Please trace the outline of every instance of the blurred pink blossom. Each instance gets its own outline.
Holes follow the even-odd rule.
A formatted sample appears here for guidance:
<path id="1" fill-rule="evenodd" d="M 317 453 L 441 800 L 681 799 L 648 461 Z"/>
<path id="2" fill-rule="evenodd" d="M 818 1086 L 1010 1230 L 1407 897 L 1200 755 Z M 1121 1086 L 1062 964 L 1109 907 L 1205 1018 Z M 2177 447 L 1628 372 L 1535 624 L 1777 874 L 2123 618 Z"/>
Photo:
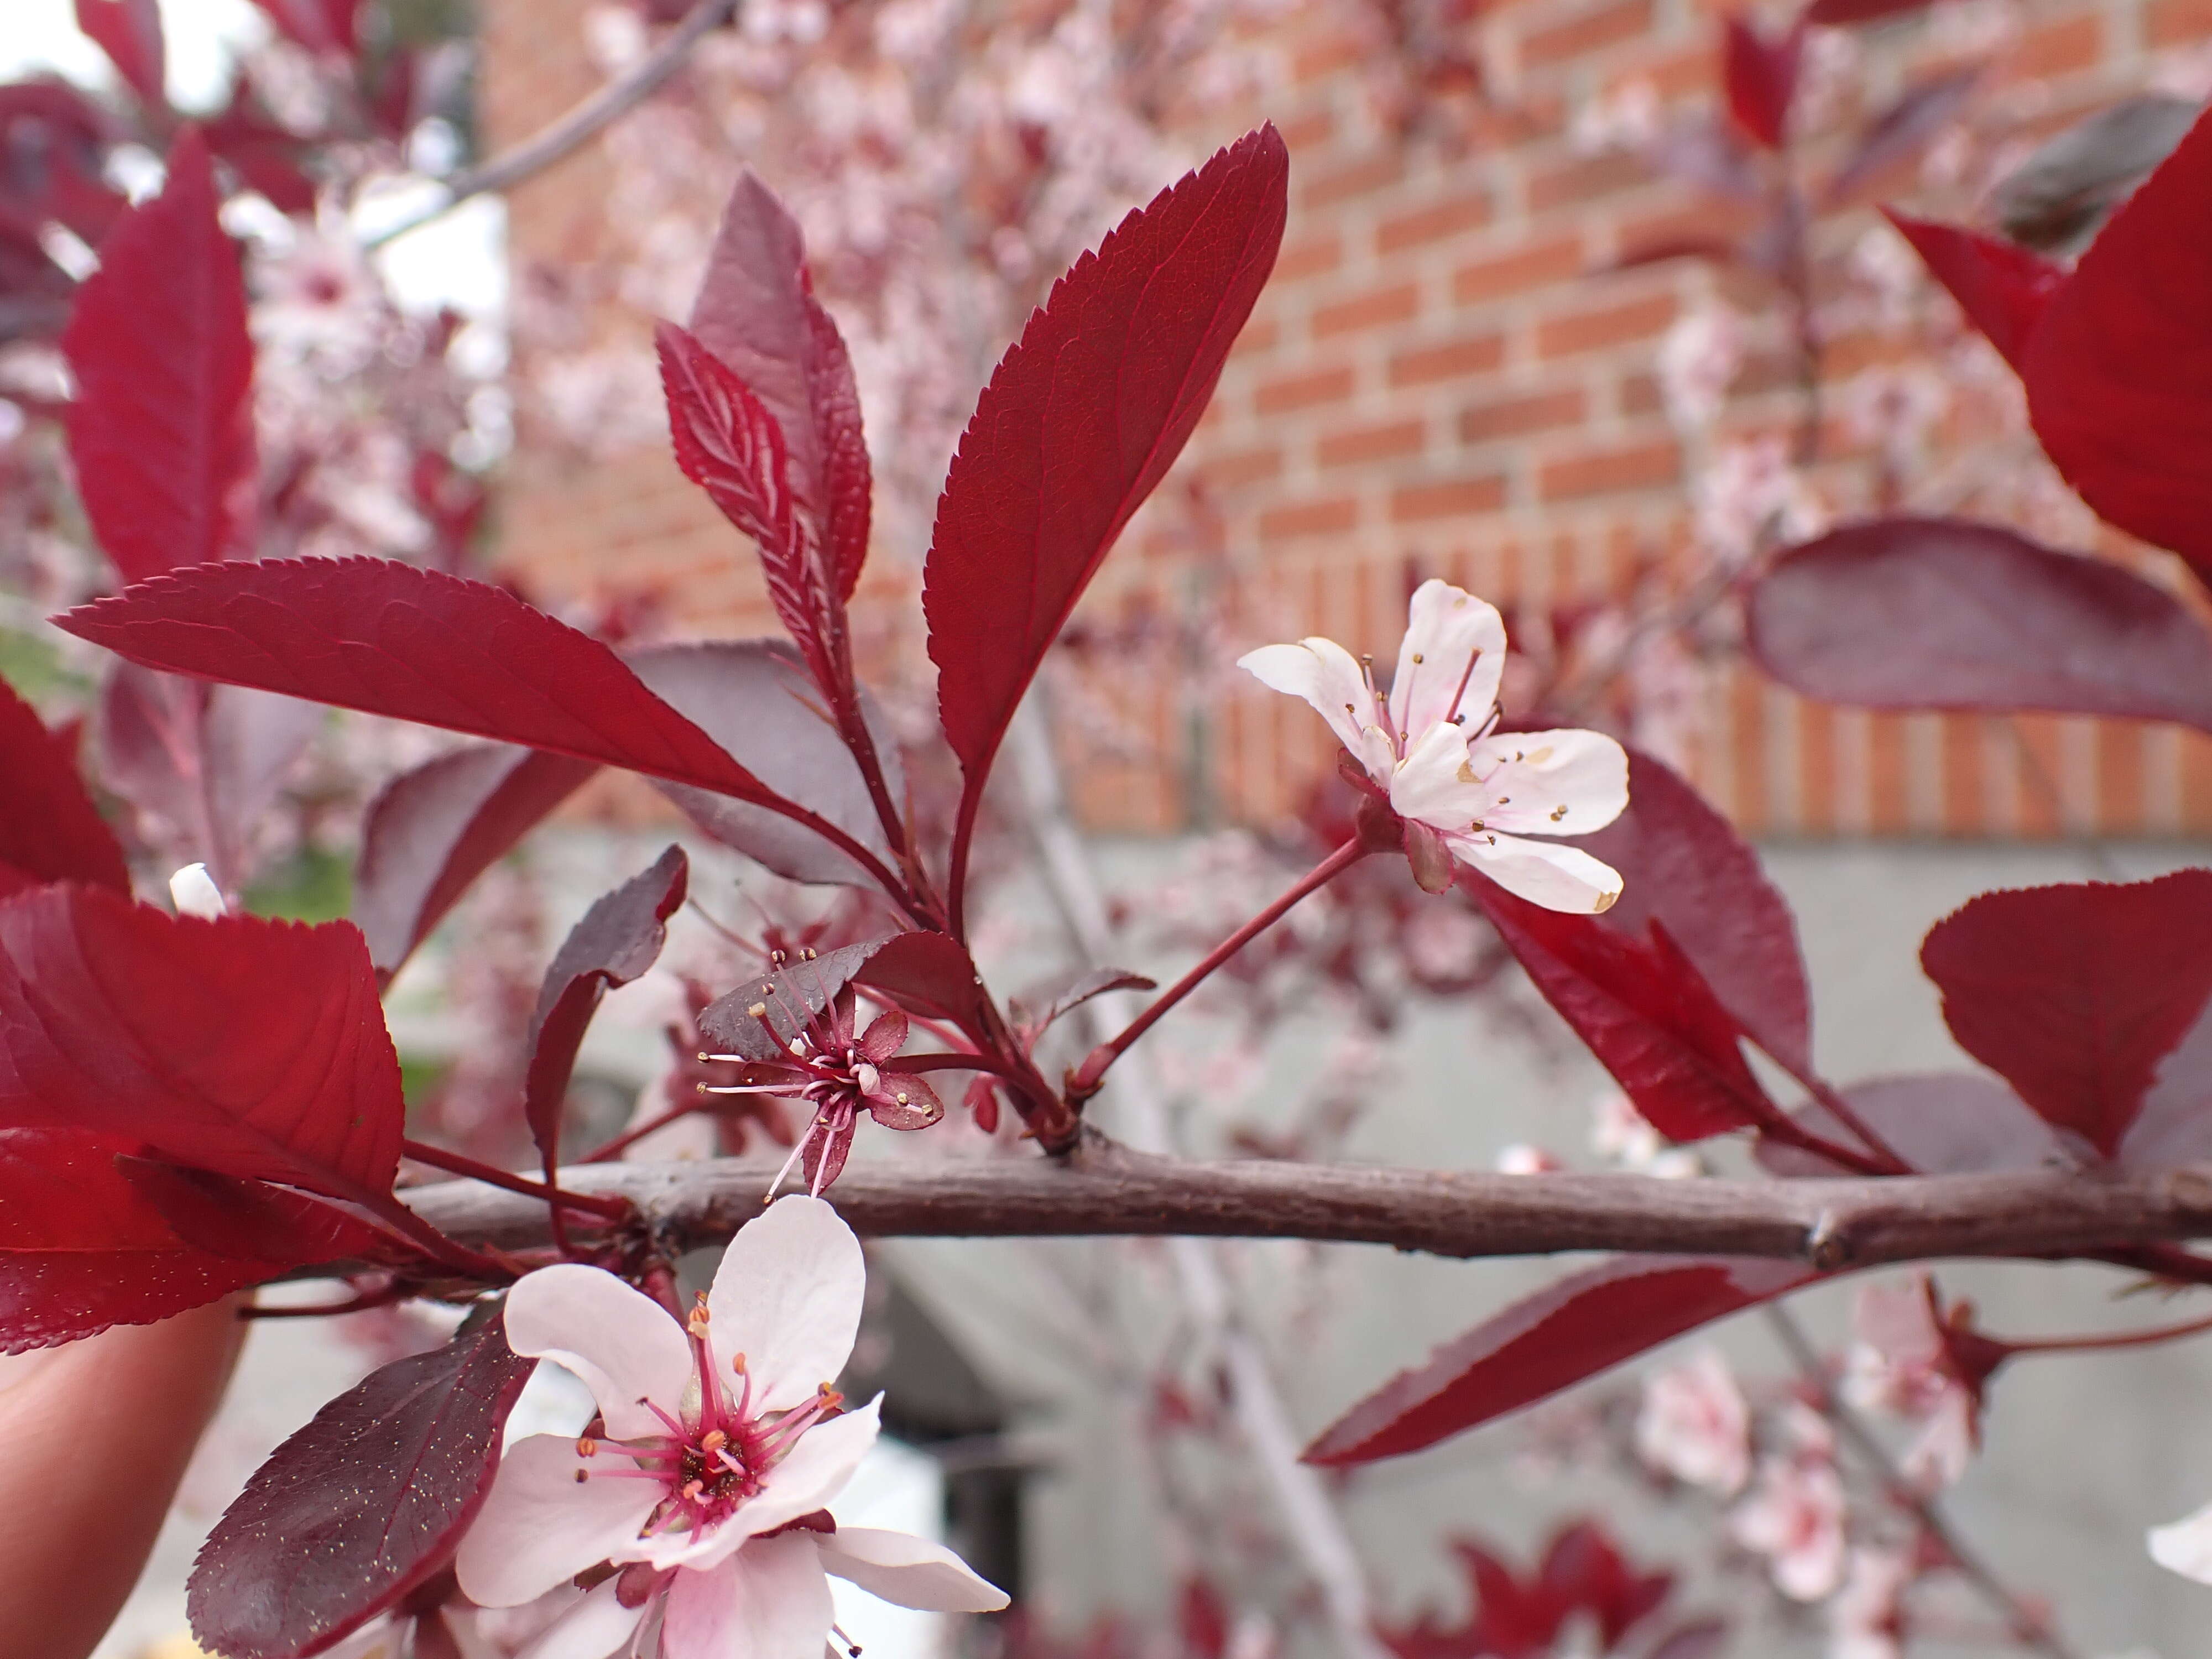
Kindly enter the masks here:
<path id="1" fill-rule="evenodd" d="M 1705 1347 L 1682 1364 L 1659 1370 L 1645 1376 L 1635 1432 L 1637 1453 L 1653 1468 L 1686 1483 L 1729 1497 L 1741 1492 L 1750 1476 L 1749 1408 L 1729 1365 L 1718 1351 Z"/>

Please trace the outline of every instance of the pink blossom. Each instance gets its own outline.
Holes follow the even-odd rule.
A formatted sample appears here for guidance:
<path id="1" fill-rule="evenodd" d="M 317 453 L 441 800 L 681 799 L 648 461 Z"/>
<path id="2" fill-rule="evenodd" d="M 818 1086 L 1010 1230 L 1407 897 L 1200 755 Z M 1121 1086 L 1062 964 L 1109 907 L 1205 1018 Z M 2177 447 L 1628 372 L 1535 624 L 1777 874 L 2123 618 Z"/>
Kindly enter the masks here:
<path id="1" fill-rule="evenodd" d="M 1902 1597 L 1915 1577 L 1914 1564 L 1908 1552 L 1859 1546 L 1850 1551 L 1847 1579 L 1826 1607 L 1829 1624 L 1828 1659 L 1902 1659 L 1904 1630 Z"/>
<path id="2" fill-rule="evenodd" d="M 1635 1433 L 1637 1451 L 1648 1465 L 1678 1480 L 1729 1497 L 1742 1490 L 1750 1474 L 1749 1410 L 1726 1360 L 1716 1351 L 1707 1347 L 1684 1364 L 1662 1369 L 1646 1377 Z"/>
<path id="3" fill-rule="evenodd" d="M 1841 1480 L 1832 1465 L 1826 1462 L 1767 1457 L 1761 1462 L 1755 1486 L 1729 1516 L 1731 1533 L 1742 1547 L 1765 1558 L 1776 1588 L 1794 1600 L 1808 1602 L 1823 1600 L 1841 1584 L 1845 1562 L 1845 1497 Z"/>
<path id="4" fill-rule="evenodd" d="M 1930 1487 L 1949 1485 L 1961 1476 L 1978 1443 L 1979 1389 L 1961 1376 L 1936 1305 L 1932 1284 L 1923 1274 L 1899 1283 L 1863 1286 L 1855 1303 L 1854 1322 L 1858 1339 L 1850 1356 L 1843 1385 L 1846 1397 L 1861 1409 L 1885 1412 L 1918 1425 L 1920 1431 L 1900 1461 L 1901 1472 L 1917 1483 Z"/>
<path id="5" fill-rule="evenodd" d="M 774 1659 L 821 1654 L 833 1626 L 829 1573 L 902 1605 L 935 1611 L 995 1611 L 1008 1599 L 938 1544 L 896 1532 L 838 1527 L 827 1510 L 877 1438 L 879 1401 L 850 1412 L 830 1384 L 852 1352 L 866 1285 L 860 1243 L 825 1201 L 787 1196 L 738 1231 L 714 1280 L 684 1323 L 608 1272 L 575 1263 L 532 1272 L 509 1291 L 504 1315 L 508 1340 L 518 1354 L 550 1358 L 580 1376 L 599 1404 L 599 1423 L 587 1437 L 532 1436 L 512 1446 L 454 1562 L 463 1591 L 484 1607 L 519 1607 L 574 1577 L 611 1570 L 544 1636 L 534 1659 L 591 1659 L 657 1651 L 659 1659 Z"/>
<path id="6" fill-rule="evenodd" d="M 1262 647 L 1239 659 L 1239 665 L 1272 689 L 1304 698 L 1327 720 L 1377 799 L 1404 820 L 1407 853 L 1423 886 L 1439 891 L 1450 882 L 1449 860 L 1456 858 L 1530 902 L 1564 912 L 1594 913 L 1608 908 L 1622 890 L 1619 874 L 1584 852 L 1527 837 L 1583 834 L 1610 823 L 1626 805 L 1626 759 L 1619 744 L 1599 733 L 1576 729 L 1493 734 L 1506 647 L 1504 623 L 1496 609 L 1461 589 L 1431 578 L 1415 591 L 1389 691 L 1376 688 L 1370 662 L 1357 660 L 1336 641 L 1320 637 Z"/>

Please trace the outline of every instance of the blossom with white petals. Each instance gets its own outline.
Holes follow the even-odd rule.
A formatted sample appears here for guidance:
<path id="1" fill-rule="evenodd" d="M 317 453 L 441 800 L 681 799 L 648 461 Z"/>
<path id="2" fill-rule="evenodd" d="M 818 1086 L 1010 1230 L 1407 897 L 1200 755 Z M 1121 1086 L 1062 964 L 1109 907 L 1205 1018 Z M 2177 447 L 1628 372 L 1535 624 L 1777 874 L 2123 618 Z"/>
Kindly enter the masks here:
<path id="1" fill-rule="evenodd" d="M 1765 1559 L 1775 1586 L 1793 1600 L 1808 1602 L 1822 1601 L 1842 1583 L 1846 1560 L 1845 1496 L 1841 1480 L 1832 1464 L 1820 1461 L 1771 1457 L 1763 1460 L 1755 1489 L 1731 1514 L 1729 1527 L 1738 1543 Z"/>
<path id="2" fill-rule="evenodd" d="M 1827 1659 L 1900 1659 L 1904 1650 L 1905 1620 L 1902 1597 L 1916 1578 L 1916 1565 L 1909 1552 L 1862 1546 L 1851 1549 L 1846 1583 L 1826 1606 L 1829 1626 Z"/>
<path id="3" fill-rule="evenodd" d="M 223 896 L 204 863 L 195 863 L 181 867 L 170 877 L 168 884 L 175 912 L 179 915 L 213 920 L 223 918 L 228 913 Z"/>
<path id="4" fill-rule="evenodd" d="M 1847 1398 L 1861 1409 L 1883 1411 L 1917 1424 L 1921 1431 L 1900 1461 L 1900 1471 L 1917 1485 L 1930 1490 L 1954 1483 L 1964 1474 L 1979 1442 L 1980 1380 L 1965 1376 L 1953 1346 L 1958 1334 L 1948 1330 L 1938 1309 L 1933 1283 L 1923 1274 L 1901 1283 L 1868 1285 L 1859 1291 L 1853 1312 L 1857 1340 L 1850 1352 L 1842 1385 Z"/>
<path id="5" fill-rule="evenodd" d="M 578 1576 L 599 1581 L 532 1647 L 530 1659 L 609 1659 L 617 1653 L 672 1659 L 819 1659 L 833 1628 L 829 1573 L 905 1607 L 937 1611 L 996 1611 L 1008 1598 L 939 1545 L 901 1532 L 839 1527 L 827 1510 L 877 1438 L 878 1401 L 849 1412 L 830 1384 L 848 1360 L 860 1318 L 866 1271 L 858 1240 L 826 1201 L 794 1194 L 781 1200 L 736 1234 L 712 1285 L 684 1323 L 608 1272 L 580 1264 L 558 1264 L 526 1275 L 509 1292 L 503 1316 L 515 1352 L 553 1360 L 581 1377 L 599 1405 L 599 1423 L 583 1438 L 533 1436 L 511 1447 L 454 1563 L 463 1591 L 485 1607 L 519 1606 Z"/>
<path id="6" fill-rule="evenodd" d="M 1654 1372 L 1646 1378 L 1634 1434 L 1638 1453 L 1648 1465 L 1681 1481 L 1729 1497 L 1741 1490 L 1750 1476 L 1750 1409 L 1725 1359 L 1714 1349 L 1699 1350 L 1686 1363 Z"/>
<path id="7" fill-rule="evenodd" d="M 1608 824 L 1627 805 L 1627 764 L 1621 745 L 1602 734 L 1578 730 L 1495 733 L 1506 643 L 1503 620 L 1494 606 L 1434 578 L 1416 590 L 1388 695 L 1376 685 L 1371 665 L 1325 637 L 1266 647 L 1242 656 L 1237 664 L 1272 689 L 1305 699 L 1329 724 L 1362 775 L 1354 780 L 1402 823 L 1403 845 L 1417 879 L 1431 892 L 1449 886 L 1454 858 L 1526 900 L 1554 910 L 1593 914 L 1608 908 L 1622 890 L 1618 873 L 1586 853 L 1528 837 L 1584 834 Z"/>

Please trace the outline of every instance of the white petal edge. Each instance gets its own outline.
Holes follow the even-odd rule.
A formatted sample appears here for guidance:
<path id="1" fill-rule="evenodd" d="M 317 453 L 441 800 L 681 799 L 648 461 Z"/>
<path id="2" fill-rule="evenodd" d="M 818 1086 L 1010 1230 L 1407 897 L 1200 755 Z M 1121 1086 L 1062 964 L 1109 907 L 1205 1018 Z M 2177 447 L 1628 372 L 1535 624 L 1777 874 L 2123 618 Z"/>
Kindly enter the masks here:
<path id="1" fill-rule="evenodd" d="M 204 863 L 193 863 L 179 868 L 169 878 L 168 885 L 176 915 L 210 920 L 224 919 L 228 913 L 223 896 Z"/>
<path id="2" fill-rule="evenodd" d="M 2198 1582 L 2212 1585 L 2212 1504 L 2209 1504 L 2179 1521 L 2149 1529 L 2146 1536 L 2149 1556 L 2158 1565 Z"/>
<path id="3" fill-rule="evenodd" d="M 744 1354 L 753 1388 L 752 1411 L 781 1411 L 800 1405 L 842 1373 L 857 1334 L 866 1289 L 866 1263 L 859 1240 L 829 1202 L 801 1194 L 784 1196 L 737 1231 L 719 1267 L 708 1297 L 712 1349 L 726 1384 L 734 1380 L 728 1368 L 734 1356 Z"/>
<path id="4" fill-rule="evenodd" d="M 1388 702 L 1391 723 L 1412 737 L 1464 711 L 1471 728 L 1479 726 L 1498 697 L 1507 644 L 1503 618 L 1495 608 L 1471 593 L 1433 577 L 1418 586 L 1408 605 L 1408 619 Z M 1478 651 L 1471 672 L 1469 657 Z"/>
<path id="5" fill-rule="evenodd" d="M 1244 654 L 1237 664 L 1272 690 L 1304 700 L 1323 717 L 1339 739 L 1377 779 L 1386 776 L 1389 743 L 1376 725 L 1380 715 L 1359 663 L 1340 644 L 1323 636 L 1310 636 L 1297 643 L 1270 645 Z"/>
<path id="6" fill-rule="evenodd" d="M 663 1494 L 658 1482 L 625 1479 L 574 1479 L 579 1469 L 589 1474 L 599 1461 L 582 1459 L 567 1437 L 536 1436 L 518 1442 L 502 1460 L 483 1508 L 462 1540 L 454 1563 L 464 1591 L 482 1607 L 514 1607 L 532 1601 L 602 1560 L 634 1559 L 638 1533 Z M 603 1449 L 605 1467 L 629 1468 L 629 1461 Z"/>
<path id="7" fill-rule="evenodd" d="M 1434 725 L 1414 738 L 1404 763 L 1392 772 L 1389 790 L 1391 807 L 1403 817 L 1417 819 L 1446 834 L 1466 833 L 1474 821 L 1483 818 L 1495 796 L 1487 784 L 1476 781 L 1468 767 L 1468 747 L 1464 735 L 1456 726 Z"/>
<path id="8" fill-rule="evenodd" d="M 617 1580 L 611 1577 L 593 1589 L 521 1650 L 517 1659 L 611 1659 L 629 1644 L 649 1608 L 649 1601 L 634 1608 L 624 1607 L 617 1598 Z"/>
<path id="9" fill-rule="evenodd" d="M 1548 909 L 1571 914 L 1598 914 L 1610 908 L 1620 895 L 1623 884 L 1618 872 L 1579 849 L 1506 835 L 1448 835 L 1445 839 L 1457 857 L 1516 896 Z"/>
<path id="10" fill-rule="evenodd" d="M 527 1273 L 507 1294 L 504 1316 L 508 1344 L 518 1355 L 553 1359 L 580 1377 L 599 1405 L 608 1437 L 621 1441 L 666 1433 L 665 1425 L 639 1402 L 649 1399 L 675 1416 L 695 1374 L 691 1348 L 682 1328 L 663 1307 L 608 1272 L 580 1264 L 562 1262 Z"/>
<path id="11" fill-rule="evenodd" d="M 661 1567 L 681 1565 L 697 1570 L 725 1559 L 752 1538 L 828 1507 L 845 1486 L 878 1437 L 880 1395 L 860 1410 L 846 1413 L 806 1431 L 787 1456 L 772 1469 L 757 1494 L 739 1506 L 723 1524 L 697 1539 L 678 1533 L 639 1542 L 635 1553 Z"/>
<path id="12" fill-rule="evenodd" d="M 737 1555 L 708 1570 L 681 1571 L 670 1589 L 661 1635 L 661 1659 L 822 1659 L 835 1615 L 832 1598 L 811 1533 L 798 1532 L 753 1542 Z"/>
<path id="13" fill-rule="evenodd" d="M 1628 760 L 1622 745 L 1605 734 L 1576 728 L 1498 734 L 1472 745 L 1471 769 L 1486 779 L 1493 797 L 1507 797 L 1505 805 L 1493 805 L 1485 821 L 1492 827 L 1511 833 L 1565 836 L 1591 833 L 1613 822 L 1628 803 Z"/>
<path id="14" fill-rule="evenodd" d="M 823 1570 L 897 1606 L 925 1611 L 971 1613 L 996 1612 L 1010 1604 L 1008 1595 L 972 1571 L 955 1553 L 933 1541 L 895 1530 L 842 1527 L 817 1541 Z"/>

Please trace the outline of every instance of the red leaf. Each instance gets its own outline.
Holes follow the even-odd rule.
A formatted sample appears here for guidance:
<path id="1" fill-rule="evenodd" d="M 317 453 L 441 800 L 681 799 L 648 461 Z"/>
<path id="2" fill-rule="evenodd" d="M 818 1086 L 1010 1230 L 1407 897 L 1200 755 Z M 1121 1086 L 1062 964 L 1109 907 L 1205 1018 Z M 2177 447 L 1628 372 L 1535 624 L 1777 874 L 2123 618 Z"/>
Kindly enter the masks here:
<path id="1" fill-rule="evenodd" d="M 890 855 L 866 782 L 822 708 L 822 695 L 792 647 L 769 639 L 667 645 L 630 652 L 625 659 L 648 688 L 696 725 L 771 790 L 820 817 L 883 859 Z M 701 790 L 665 783 L 659 787 L 705 832 L 790 879 L 811 883 L 856 883 L 866 878 L 851 855 L 780 814 Z M 905 793 L 895 732 L 882 710 L 864 690 L 858 698 L 895 801 Z"/>
<path id="2" fill-rule="evenodd" d="M 916 931 L 895 934 L 873 951 L 854 975 L 860 982 L 884 994 L 909 1012 L 949 1021 L 973 1036 L 981 1036 L 989 1027 L 988 998 L 981 977 L 966 948 L 946 934 Z"/>
<path id="3" fill-rule="evenodd" d="M 1601 924 L 1632 941 L 1644 938 L 1650 921 L 1659 921 L 1719 1000 L 1760 1046 L 1790 1066 L 1810 1069 L 1810 995 L 1792 915 L 1785 900 L 1766 877 L 1754 852 L 1685 780 L 1648 755 L 1631 751 L 1628 809 L 1615 823 L 1580 843 L 1625 877 L 1623 896 L 1601 917 Z"/>
<path id="4" fill-rule="evenodd" d="M 68 745 L 45 727 L 34 710 L 0 680 L 0 777 L 7 781 L 0 795 L 0 898 L 25 884 L 72 880 L 103 886 L 128 896 L 131 881 L 123 853 L 88 796 Z"/>
<path id="5" fill-rule="evenodd" d="M 1930 270 L 1953 295 L 1970 321 L 2015 369 L 2022 371 L 2029 338 L 2068 277 L 2063 268 L 2014 244 L 1960 228 L 1916 219 L 1890 210 L 1883 210 L 1893 224 L 1911 243 Z"/>
<path id="6" fill-rule="evenodd" d="M 313 210 L 317 197 L 317 183 L 303 168 L 313 152 L 313 146 L 276 122 L 258 107 L 246 79 L 241 77 L 233 88 L 230 100 L 223 110 L 204 122 L 202 130 L 212 152 L 239 173 L 242 184 L 264 196 L 284 214 L 301 214 Z"/>
<path id="7" fill-rule="evenodd" d="M 1625 1559 L 1602 1526 L 1592 1520 L 1567 1525 L 1553 1536 L 1543 1559 L 1538 1581 L 1553 1596 L 1571 1609 L 1586 1611 L 1595 1618 L 1605 1651 L 1615 1650 L 1621 1640 L 1664 1601 L 1672 1587 L 1673 1577 L 1665 1571 L 1638 1573 Z"/>
<path id="8" fill-rule="evenodd" d="M 114 1325 L 150 1323 L 297 1267 L 352 1256 L 374 1234 L 297 1194 L 280 1195 L 297 1208 L 294 1229 L 262 1249 L 217 1253 L 185 1237 L 117 1165 L 135 1143 L 71 1129 L 0 1128 L 0 1353 L 76 1340 Z"/>
<path id="9" fill-rule="evenodd" d="M 2059 1139 L 2008 1087 L 1978 1073 L 1887 1077 L 1861 1081 L 1840 1091 L 1847 1105 L 1916 1171 L 1927 1174 L 1966 1174 L 2045 1168 L 2069 1161 Z M 1831 1176 L 1856 1173 L 1811 1151 L 1764 1139 L 1753 1149 L 1761 1167 L 1783 1176 Z M 1833 1143 L 1855 1144 L 1853 1133 L 1822 1106 L 1810 1103 L 1792 1115 L 1801 1125 Z"/>
<path id="10" fill-rule="evenodd" d="M 872 489 L 870 464 L 850 356 L 835 323 L 812 294 L 799 228 L 771 191 L 749 171 L 742 174 L 726 207 L 689 326 L 691 333 L 757 398 L 782 434 L 787 449 L 790 489 L 824 556 L 836 599 L 842 605 L 856 586 L 868 547 Z"/>
<path id="11" fill-rule="evenodd" d="M 187 1591 L 191 1631 L 203 1645 L 235 1659 L 291 1659 L 326 1647 L 384 1611 L 443 1566 L 483 1501 L 499 1460 L 502 1427 L 535 1363 L 511 1352 L 495 1307 L 442 1348 L 389 1364 L 329 1404 L 270 1455 L 215 1528 L 197 1559 Z"/>
<path id="12" fill-rule="evenodd" d="M 1134 212 L 1063 276 L 991 376 L 947 474 L 926 568 L 924 600 L 942 725 L 965 773 L 962 818 L 971 821 L 996 748 L 1038 665 L 1122 526 L 1168 470 L 1204 410 L 1227 354 L 1273 266 L 1286 215 L 1287 150 L 1271 125 L 1249 135 Z"/>
<path id="13" fill-rule="evenodd" d="M 1784 554 L 1754 586 L 1747 612 L 1748 645 L 1765 672 L 1803 695 L 1830 702 L 1886 708 L 2009 710 L 2025 708 L 2172 720 L 2212 731 L 2212 635 L 2169 593 L 2108 562 L 2053 551 L 2002 527 L 1939 519 L 1893 518 L 1848 526 Z"/>
<path id="14" fill-rule="evenodd" d="M 358 48 L 357 15 L 362 0 L 255 0 L 258 5 L 288 38 L 313 52 L 352 57 Z"/>
<path id="15" fill-rule="evenodd" d="M 550 1179 L 557 1163 L 562 1109 L 579 1045 L 605 990 L 631 982 L 654 965 L 665 939 L 665 922 L 684 902 L 688 884 L 689 863 L 680 848 L 670 846 L 651 867 L 599 899 L 568 933 L 544 979 L 527 1038 L 530 1058 L 526 1080 L 525 1114 Z"/>
<path id="16" fill-rule="evenodd" d="M 354 884 L 352 919 L 361 927 L 380 977 L 387 981 L 474 881 L 593 774 L 597 766 L 571 757 L 502 744 L 469 746 L 437 757 L 392 780 L 377 795 L 366 815 Z"/>
<path id="17" fill-rule="evenodd" d="M 1818 1277 L 1798 1263 L 1735 1258 L 1644 1256 L 1617 1259 L 1569 1276 L 1509 1308 L 1436 1351 L 1425 1364 L 1401 1374 L 1341 1416 L 1304 1453 L 1304 1462 L 1350 1466 L 1414 1451 L 1526 1406 L 1704 1324 L 1783 1294 Z"/>
<path id="18" fill-rule="evenodd" d="M 263 1263 L 266 1277 L 281 1269 L 342 1261 L 366 1261 L 404 1267 L 428 1261 L 419 1249 L 340 1207 L 292 1189 L 127 1154 L 114 1158 L 118 1171 L 185 1243 L 226 1259 Z"/>
<path id="19" fill-rule="evenodd" d="M 1485 879 L 1465 882 L 1538 989 L 1622 1087 L 1644 1118 L 1672 1140 L 1688 1141 L 1774 1121 L 1781 1115 L 1754 1077 L 1738 1045 L 1739 1025 L 1656 918 L 1641 941 L 1614 932 L 1593 917 L 1549 911 L 1516 897 Z"/>
<path id="20" fill-rule="evenodd" d="M 2212 580 L 2212 474 L 2203 461 L 2212 447 L 2212 401 L 2201 366 L 2212 350 L 2212 319 L 2203 301 L 2212 283 L 2212 222 L 2202 210 L 2212 192 L 2212 125 L 2201 118 L 2172 155 L 2116 212 L 2050 301 L 2020 363 L 2034 430 L 2053 463 L 2083 501 L 2112 525 L 2188 559 L 2202 580 Z"/>
<path id="21" fill-rule="evenodd" d="M 76 26 L 105 52 L 123 77 L 149 108 L 166 108 L 164 39 L 157 0 L 75 0 Z"/>
<path id="22" fill-rule="evenodd" d="M 617 766 L 757 802 L 779 799 L 694 725 L 650 691 L 609 647 L 498 588 L 390 560 L 311 558 L 225 564 L 174 573 L 61 615 L 57 625 L 145 665 L 386 715 Z"/>
<path id="23" fill-rule="evenodd" d="M 1744 15 L 1735 13 L 1724 19 L 1723 82 L 1729 113 L 1745 134 L 1766 149 L 1779 149 L 1784 142 L 1789 116 L 1796 92 L 1804 37 L 1803 25 L 1795 27 L 1778 42 L 1768 43 Z"/>
<path id="24" fill-rule="evenodd" d="M 1805 23 L 1829 27 L 1843 27 L 1881 20 L 1926 8 L 1931 0 L 1814 0 L 1801 15 Z"/>
<path id="25" fill-rule="evenodd" d="M 162 1158 L 225 1174 L 278 1182 L 360 1202 L 387 1195 L 399 1155 L 403 1109 L 398 1064 L 379 1006 L 374 973 L 359 932 L 343 922 L 310 927 L 239 915 L 215 921 L 174 917 L 98 889 L 63 886 L 33 890 L 0 905 L 0 1127 L 76 1128 L 135 1142 Z"/>
<path id="26" fill-rule="evenodd" d="M 1935 926 L 1922 944 L 1923 969 L 1942 993 L 1944 1018 L 1962 1048 L 2005 1078 L 2040 1117 L 2111 1158 L 2134 1121 L 2161 1058 L 2187 1033 L 2212 994 L 2212 871 L 2188 870 L 2130 885 L 2083 883 L 1983 894 Z"/>
<path id="27" fill-rule="evenodd" d="M 100 246 L 100 269 L 82 284 L 62 345 L 77 387 L 68 421 L 70 447 L 86 511 L 100 545 L 127 580 L 139 580 L 176 567 L 205 563 L 245 550 L 255 506 L 256 463 L 251 401 L 253 357 L 238 247 L 220 227 L 213 171 L 205 141 L 186 127 L 169 154 L 167 181 L 161 196 L 124 214 Z"/>

